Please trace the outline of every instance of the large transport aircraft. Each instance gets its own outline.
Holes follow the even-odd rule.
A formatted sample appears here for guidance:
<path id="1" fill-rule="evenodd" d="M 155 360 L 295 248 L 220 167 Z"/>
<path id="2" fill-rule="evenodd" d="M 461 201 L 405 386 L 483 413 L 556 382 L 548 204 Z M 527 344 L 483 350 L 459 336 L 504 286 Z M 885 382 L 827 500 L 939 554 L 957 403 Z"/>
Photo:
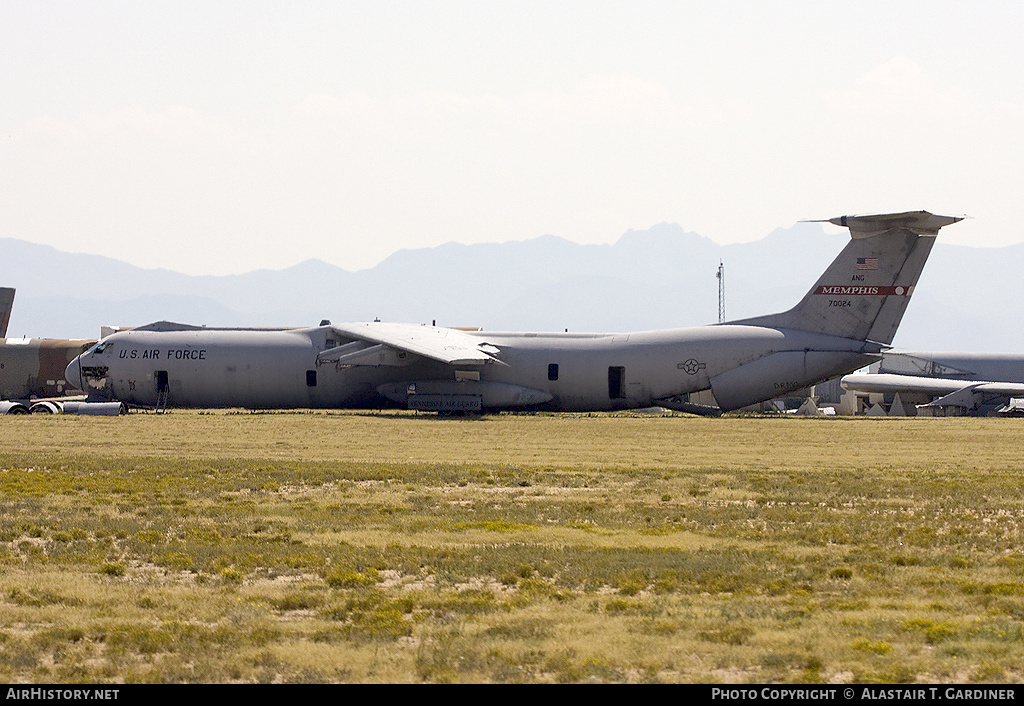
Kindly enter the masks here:
<path id="1" fill-rule="evenodd" d="M 1000 354 L 953 352 L 887 352 L 880 362 L 872 365 L 873 372 L 846 375 L 840 380 L 844 389 L 862 393 L 900 394 L 902 406 L 913 403 L 921 413 L 928 408 L 962 414 L 979 415 L 992 413 L 1015 398 L 1024 398 L 1024 356 L 1017 354 Z"/>
<path id="2" fill-rule="evenodd" d="M 62 409 L 65 398 L 78 392 L 73 383 L 69 384 L 65 377 L 67 367 L 76 357 L 94 345 L 96 340 L 79 340 L 24 338 L 6 338 L 9 319 L 13 305 L 15 290 L 11 288 L 0 288 L 0 415 L 13 414 L 26 414 L 32 411 L 52 413 Z"/>
<path id="3" fill-rule="evenodd" d="M 524 409 L 563 411 L 617 410 L 658 405 L 713 415 L 775 398 L 875 362 L 891 342 L 940 228 L 962 219 L 920 212 L 841 217 L 829 222 L 849 228 L 852 239 L 800 302 L 787 312 L 702 327 L 626 333 L 498 333 L 411 324 L 374 322 L 275 330 L 217 329 L 161 322 L 110 335 L 68 365 L 67 379 L 88 392 L 90 400 L 113 400 L 145 407 L 341 408 L 389 406 L 443 412 Z M 689 394 L 709 390 L 714 396 L 715 406 L 690 403 Z"/>

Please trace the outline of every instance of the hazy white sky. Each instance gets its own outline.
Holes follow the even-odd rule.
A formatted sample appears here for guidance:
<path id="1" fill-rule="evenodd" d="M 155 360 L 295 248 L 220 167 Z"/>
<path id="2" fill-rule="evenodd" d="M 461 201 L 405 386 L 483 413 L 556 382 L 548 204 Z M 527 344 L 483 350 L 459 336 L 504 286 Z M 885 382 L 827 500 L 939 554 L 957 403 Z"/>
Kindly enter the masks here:
<path id="1" fill-rule="evenodd" d="M 614 242 L 624 231 L 668 221 L 722 243 L 752 240 L 799 220 L 855 213 L 921 209 L 973 217 L 941 234 L 950 243 L 995 246 L 1024 241 L 1016 211 L 1024 181 L 1024 2 L 643 1 L 551 0 L 247 2 L 0 0 L 0 235 L 196 274 L 222 274 L 288 266 L 314 256 L 350 270 L 368 268 L 400 248 L 527 239 L 549 233 L 582 243 Z"/>

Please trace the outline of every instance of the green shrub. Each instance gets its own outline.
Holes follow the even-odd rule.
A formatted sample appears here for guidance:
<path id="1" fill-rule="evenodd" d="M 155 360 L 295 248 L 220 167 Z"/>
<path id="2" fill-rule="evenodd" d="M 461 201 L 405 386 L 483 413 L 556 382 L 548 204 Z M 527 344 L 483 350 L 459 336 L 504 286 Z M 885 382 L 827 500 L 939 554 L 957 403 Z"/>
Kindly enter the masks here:
<path id="1" fill-rule="evenodd" d="M 110 576 L 117 577 L 123 576 L 126 572 L 127 568 L 123 562 L 105 562 L 99 568 L 100 573 Z"/>

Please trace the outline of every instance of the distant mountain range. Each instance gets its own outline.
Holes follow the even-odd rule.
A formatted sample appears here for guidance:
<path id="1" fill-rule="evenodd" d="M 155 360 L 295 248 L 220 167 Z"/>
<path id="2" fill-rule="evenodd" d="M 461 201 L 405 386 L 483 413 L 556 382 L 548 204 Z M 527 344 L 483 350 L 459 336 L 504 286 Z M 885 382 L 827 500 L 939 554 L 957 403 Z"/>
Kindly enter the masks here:
<path id="1" fill-rule="evenodd" d="M 661 224 L 644 231 L 628 231 L 614 245 L 579 245 L 551 235 L 525 241 L 471 245 L 452 243 L 432 248 L 398 251 L 372 269 L 350 272 L 314 259 L 283 270 L 260 270 L 236 276 L 190 276 L 166 270 L 141 269 L 108 257 L 67 253 L 16 239 L 0 239 L 0 285 L 18 289 L 8 332 L 11 337 L 96 338 L 102 325 L 134 326 L 162 319 L 217 326 L 317 325 L 323 318 L 337 322 L 379 319 L 501 330 L 548 331 L 627 331 L 700 325 L 718 321 L 717 271 L 720 260 L 724 268 L 728 320 L 787 310 L 805 293 L 848 240 L 847 234 L 826 234 L 818 223 L 801 223 L 751 243 L 722 246 L 673 224 Z M 944 244 L 940 235 L 894 343 L 901 349 L 1024 353 L 1024 333 L 1019 325 L 1024 302 L 1009 289 L 1024 266 L 1024 244 L 998 248 L 974 248 Z"/>

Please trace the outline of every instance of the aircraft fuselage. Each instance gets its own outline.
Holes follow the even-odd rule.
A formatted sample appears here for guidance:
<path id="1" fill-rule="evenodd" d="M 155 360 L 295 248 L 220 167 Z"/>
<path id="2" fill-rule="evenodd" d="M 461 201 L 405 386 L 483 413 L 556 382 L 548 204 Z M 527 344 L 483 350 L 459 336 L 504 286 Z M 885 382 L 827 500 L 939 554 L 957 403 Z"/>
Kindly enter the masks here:
<path id="1" fill-rule="evenodd" d="M 30 398 L 60 397 L 74 391 L 79 377 L 69 384 L 65 376 L 69 364 L 95 342 L 87 340 L 38 339 L 22 339 L 0 338 L 0 400 L 26 400 Z"/>
<path id="2" fill-rule="evenodd" d="M 270 331 L 201 329 L 188 331 L 123 331 L 110 336 L 67 368 L 71 380 L 79 381 L 93 397 L 115 399 L 139 406 L 155 406 L 164 390 L 170 405 L 180 407 L 321 408 L 409 406 L 409 385 L 421 393 L 440 392 L 452 400 L 460 394 L 482 395 L 483 407 L 522 407 L 563 411 L 612 410 L 650 406 L 658 400 L 710 388 L 721 373 L 781 353 L 789 354 L 788 363 L 761 363 L 756 382 L 780 396 L 807 385 L 806 354 L 827 356 L 821 379 L 854 369 L 876 358 L 863 342 L 806 332 L 737 325 L 713 326 L 620 334 L 506 333 L 470 332 L 500 350 L 500 364 L 454 366 L 414 356 L 407 365 L 348 366 L 317 360 L 318 353 L 345 343 L 330 326 Z"/>

